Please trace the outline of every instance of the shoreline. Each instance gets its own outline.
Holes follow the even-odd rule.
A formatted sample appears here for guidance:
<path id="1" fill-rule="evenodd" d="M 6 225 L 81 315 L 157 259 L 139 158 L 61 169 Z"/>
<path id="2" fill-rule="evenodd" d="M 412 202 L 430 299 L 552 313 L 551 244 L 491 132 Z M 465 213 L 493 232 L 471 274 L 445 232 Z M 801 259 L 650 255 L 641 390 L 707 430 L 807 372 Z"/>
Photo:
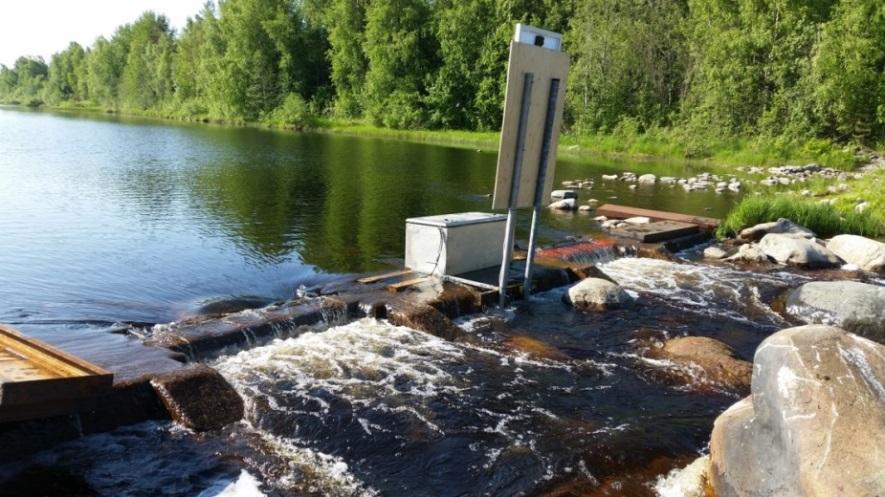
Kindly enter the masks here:
<path id="1" fill-rule="evenodd" d="M 737 166 L 751 166 L 764 167 L 819 162 L 823 165 L 845 170 L 855 170 L 865 165 L 858 161 L 851 167 L 845 167 L 844 163 L 833 164 L 818 160 L 810 154 L 798 154 L 785 157 L 777 156 L 774 149 L 759 150 L 737 138 L 728 146 L 713 147 L 707 157 L 687 157 L 675 140 L 645 134 L 622 138 L 609 134 L 578 134 L 563 131 L 557 150 L 558 157 L 580 162 L 589 162 L 596 158 L 641 162 L 678 163 L 707 169 L 712 172 L 736 172 Z M 205 116 L 178 116 L 158 111 L 128 111 L 81 105 L 56 106 L 44 104 L 35 107 L 24 104 L 0 102 L 0 106 L 35 112 L 59 112 L 84 113 L 190 124 L 263 129 L 293 132 L 307 132 L 391 140 L 479 150 L 490 152 L 497 150 L 500 132 L 496 131 L 413 129 L 396 129 L 377 126 L 362 120 L 324 117 L 313 118 L 310 124 L 302 126 L 283 126 L 261 121 L 232 120 Z M 618 141 L 631 142 L 623 147 Z"/>

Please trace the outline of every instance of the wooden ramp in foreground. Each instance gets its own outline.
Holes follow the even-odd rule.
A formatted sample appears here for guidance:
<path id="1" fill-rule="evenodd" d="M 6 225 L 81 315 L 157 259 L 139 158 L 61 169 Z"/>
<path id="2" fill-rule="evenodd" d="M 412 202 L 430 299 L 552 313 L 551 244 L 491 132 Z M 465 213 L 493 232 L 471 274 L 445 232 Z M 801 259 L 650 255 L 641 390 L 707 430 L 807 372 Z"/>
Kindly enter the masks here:
<path id="1" fill-rule="evenodd" d="M 109 372 L 80 358 L 66 353 L 41 341 L 28 337 L 5 325 L 0 325 L 0 422 L 31 419 L 75 412 L 86 403 L 110 392 L 114 376 Z"/>
<path id="2" fill-rule="evenodd" d="M 596 210 L 597 213 L 610 218 L 623 219 L 634 217 L 647 217 L 654 221 L 671 221 L 696 225 L 702 229 L 709 231 L 715 230 L 720 225 L 720 220 L 715 218 L 648 209 L 612 204 L 604 204 Z"/>

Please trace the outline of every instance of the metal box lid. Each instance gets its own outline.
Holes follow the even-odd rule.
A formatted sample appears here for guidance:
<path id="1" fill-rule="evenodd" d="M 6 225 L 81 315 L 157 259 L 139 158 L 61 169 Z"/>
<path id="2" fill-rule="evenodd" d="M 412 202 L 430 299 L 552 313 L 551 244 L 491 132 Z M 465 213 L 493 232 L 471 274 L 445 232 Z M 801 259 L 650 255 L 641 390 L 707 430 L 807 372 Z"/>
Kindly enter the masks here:
<path id="1" fill-rule="evenodd" d="M 447 228 L 468 225 L 496 222 L 502 222 L 506 221 L 506 215 L 480 212 L 466 212 L 464 213 L 459 213 L 429 216 L 406 219 L 406 224 L 413 224 Z"/>

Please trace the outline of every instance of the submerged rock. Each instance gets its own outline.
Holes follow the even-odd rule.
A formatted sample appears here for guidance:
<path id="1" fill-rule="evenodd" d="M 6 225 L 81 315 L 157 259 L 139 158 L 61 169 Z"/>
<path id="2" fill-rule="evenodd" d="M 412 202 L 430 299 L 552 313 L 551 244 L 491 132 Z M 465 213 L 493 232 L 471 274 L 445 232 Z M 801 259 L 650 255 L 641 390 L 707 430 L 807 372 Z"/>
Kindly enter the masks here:
<path id="1" fill-rule="evenodd" d="M 652 353 L 654 357 L 667 359 L 674 363 L 691 368 L 698 368 L 702 374 L 701 381 L 712 383 L 736 390 L 745 390 L 749 389 L 752 370 L 752 364 L 739 358 L 734 350 L 726 344 L 712 338 L 696 336 L 675 338 L 667 341 L 663 346 Z"/>
<path id="2" fill-rule="evenodd" d="M 272 303 L 272 300 L 266 298 L 249 296 L 244 296 L 240 297 L 220 298 L 204 302 L 195 310 L 194 315 L 207 317 L 224 315 L 239 312 L 244 310 L 260 308 Z"/>
<path id="3" fill-rule="evenodd" d="M 812 325 L 782 330 L 763 341 L 755 355 L 751 395 L 735 404 L 716 419 L 712 433 L 710 452 L 711 465 L 709 477 L 717 497 L 769 497 L 774 496 L 827 497 L 836 496 L 869 497 L 885 495 L 885 474 L 882 470 L 881 451 L 885 444 L 885 347 L 835 327 Z"/>
<path id="4" fill-rule="evenodd" d="M 220 429 L 226 425 L 241 420 L 245 411 L 243 401 L 236 391 L 216 370 L 204 365 L 200 365 L 155 377 L 150 381 L 158 395 L 174 420 L 188 428 L 197 431 L 207 431 Z"/>
<path id="5" fill-rule="evenodd" d="M 816 236 L 812 231 L 785 218 L 781 218 L 773 222 L 763 223 L 744 229 L 739 233 L 738 237 L 742 239 L 754 241 L 762 239 L 766 234 L 787 234 L 799 236 L 806 238 L 812 238 Z"/>
<path id="6" fill-rule="evenodd" d="M 568 290 L 567 297 L 568 302 L 578 309 L 600 311 L 621 307 L 632 302 L 632 297 L 618 285 L 605 279 L 597 278 L 586 278 L 573 286 Z"/>
<path id="7" fill-rule="evenodd" d="M 827 248 L 835 254 L 843 259 L 847 262 L 855 265 L 864 270 L 874 272 L 881 272 L 885 271 L 885 243 L 860 236 L 854 235 L 837 235 L 827 242 Z"/>
<path id="8" fill-rule="evenodd" d="M 570 358 L 554 346 L 534 338 L 523 335 L 515 335 L 507 338 L 504 343 L 509 348 L 516 351 L 524 353 L 533 358 L 540 359 L 545 359 L 557 361 L 564 361 Z"/>
<path id="9" fill-rule="evenodd" d="M 811 269 L 834 267 L 841 266 L 841 259 L 825 247 L 811 240 L 798 236 L 786 234 L 777 234 L 773 233 L 765 235 L 759 243 L 759 247 L 761 251 L 779 263 L 788 264 Z"/>
<path id="10" fill-rule="evenodd" d="M 840 326 L 866 337 L 881 342 L 885 342 L 885 287 L 853 281 L 817 281 L 807 283 L 789 292 L 786 299 L 786 313 L 804 323 L 817 323 Z"/>

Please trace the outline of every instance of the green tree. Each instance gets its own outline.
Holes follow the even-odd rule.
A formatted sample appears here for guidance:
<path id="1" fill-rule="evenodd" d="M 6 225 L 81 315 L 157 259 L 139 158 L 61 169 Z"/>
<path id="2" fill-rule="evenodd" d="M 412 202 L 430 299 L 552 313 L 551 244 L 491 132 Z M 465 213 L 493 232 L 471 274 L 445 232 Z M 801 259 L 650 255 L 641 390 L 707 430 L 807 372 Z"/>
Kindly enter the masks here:
<path id="1" fill-rule="evenodd" d="M 811 82 L 807 87 L 814 100 L 814 110 L 820 126 L 819 133 L 844 141 L 850 139 L 869 142 L 885 137 L 885 4 L 876 0 L 844 0 L 834 8 L 832 20 L 823 26 L 812 60 L 810 75 Z"/>
<path id="2" fill-rule="evenodd" d="M 120 96 L 124 106 L 137 109 L 147 109 L 157 106 L 172 94 L 172 55 L 174 48 L 174 42 L 168 20 L 164 17 L 151 12 L 146 12 L 131 26 L 126 61 L 120 81 Z"/>
<path id="3" fill-rule="evenodd" d="M 329 47 L 327 53 L 331 71 L 331 80 L 334 86 L 335 94 L 334 110 L 336 114 L 346 117 L 355 117 L 361 114 L 361 97 L 368 64 L 364 50 L 366 11 L 367 0 L 332 0 L 322 16 L 327 29 Z"/>
<path id="4" fill-rule="evenodd" d="M 583 132 L 610 131 L 624 118 L 634 119 L 644 127 L 667 124 L 672 112 L 677 110 L 687 66 L 687 47 L 681 30 L 687 13 L 687 7 L 683 0 L 641 1 L 632 0 L 587 0 L 581 4 L 572 20 L 566 41 L 573 58 L 569 79 L 568 112 L 572 122 Z"/>
<path id="5" fill-rule="evenodd" d="M 90 100 L 107 108 L 116 109 L 119 103 L 118 99 L 120 82 L 127 60 L 131 35 L 131 25 L 119 27 L 110 41 L 102 37 L 97 39 L 87 57 L 88 88 Z"/>
<path id="6" fill-rule="evenodd" d="M 418 127 L 426 123 L 426 113 L 423 100 L 426 94 L 426 83 L 434 65 L 434 42 L 430 28 L 430 7 L 426 0 L 372 0 L 368 6 L 364 47 L 368 62 L 368 68 L 364 90 L 364 104 L 367 115 L 374 123 L 397 128 Z"/>
<path id="7" fill-rule="evenodd" d="M 72 42 L 67 49 L 52 56 L 49 68 L 47 85 L 46 90 L 47 100 L 54 103 L 62 101 L 78 101 L 85 100 L 86 96 L 84 90 L 88 87 L 79 80 L 85 75 L 85 66 L 86 52 L 78 43 Z"/>

